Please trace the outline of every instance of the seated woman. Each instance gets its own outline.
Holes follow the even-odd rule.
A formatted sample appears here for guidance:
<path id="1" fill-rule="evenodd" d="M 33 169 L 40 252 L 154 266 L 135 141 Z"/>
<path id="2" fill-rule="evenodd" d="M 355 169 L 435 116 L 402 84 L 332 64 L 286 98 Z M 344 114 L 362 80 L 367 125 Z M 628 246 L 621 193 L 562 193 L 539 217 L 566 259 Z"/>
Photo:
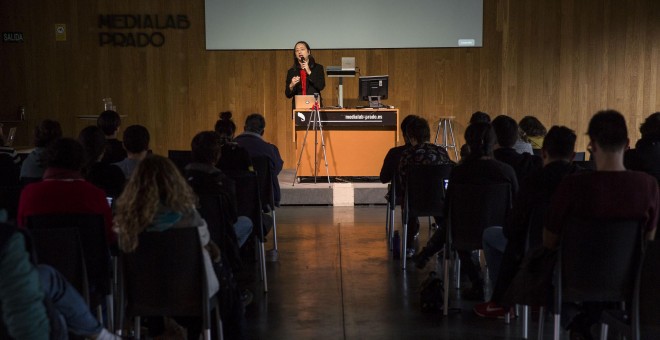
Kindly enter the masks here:
<path id="1" fill-rule="evenodd" d="M 51 143 L 61 137 L 62 137 L 62 130 L 59 122 L 45 118 L 39 125 L 35 127 L 34 134 L 35 149 L 29 154 L 22 164 L 20 172 L 20 177 L 21 183 L 25 184 L 40 181 L 45 172 L 46 162 L 42 159 L 45 150 Z"/>
<path id="2" fill-rule="evenodd" d="M 119 247 L 122 251 L 130 253 L 138 247 L 138 235 L 143 232 L 160 232 L 173 228 L 197 228 L 203 248 L 206 272 L 215 274 L 208 249 L 216 255 L 218 250 L 210 240 L 210 236 L 206 222 L 200 216 L 195 207 L 197 199 L 194 193 L 174 164 L 167 158 L 156 155 L 149 155 L 137 165 L 132 176 L 126 184 L 123 192 L 116 202 L 115 230 L 118 235 Z M 208 275 L 209 296 L 215 294 L 219 289 L 219 283 L 217 275 Z M 198 334 L 201 330 L 201 320 L 191 320 L 188 328 L 189 334 Z"/>

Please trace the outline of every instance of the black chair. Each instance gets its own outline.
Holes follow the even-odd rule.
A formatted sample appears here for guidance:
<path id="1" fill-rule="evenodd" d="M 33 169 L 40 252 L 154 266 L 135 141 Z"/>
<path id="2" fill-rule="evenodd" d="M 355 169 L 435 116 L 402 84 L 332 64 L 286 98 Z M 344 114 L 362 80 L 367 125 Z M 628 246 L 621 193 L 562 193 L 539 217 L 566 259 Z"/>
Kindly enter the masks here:
<path id="1" fill-rule="evenodd" d="M 204 339 L 211 339 L 211 310 L 216 309 L 217 338 L 222 339 L 222 325 L 219 308 L 219 294 L 209 295 L 207 276 L 217 274 L 213 272 L 207 273 L 204 263 L 204 257 L 197 228 L 190 227 L 166 230 L 161 232 L 142 232 L 139 236 L 137 249 L 130 253 L 120 252 L 121 281 L 120 318 L 120 330 L 124 330 L 123 323 L 125 318 L 135 318 L 135 331 L 136 339 L 140 339 L 140 317 L 155 316 L 181 317 L 186 316 L 202 318 Z"/>
<path id="2" fill-rule="evenodd" d="M 555 340 L 560 338 L 560 318 L 563 302 L 620 302 L 631 301 L 636 274 L 641 263 L 643 253 L 642 249 L 643 241 L 642 224 L 636 220 L 619 220 L 585 219 L 571 218 L 563 227 L 558 255 L 556 271 L 554 330 Z"/>
<path id="3" fill-rule="evenodd" d="M 445 250 L 451 249 L 471 251 L 482 248 L 482 236 L 485 229 L 492 226 L 503 226 L 512 203 L 511 185 L 507 183 L 473 184 L 450 183 L 452 194 L 447 198 L 448 210 Z M 444 282 L 449 282 L 449 251 L 444 251 Z M 449 289 L 445 289 L 444 304 L 444 315 L 448 314 L 448 293 Z"/>
<path id="4" fill-rule="evenodd" d="M 270 159 L 264 156 L 252 157 L 252 163 L 257 175 L 262 207 L 263 212 L 271 215 L 272 219 L 273 249 L 270 250 L 271 254 L 270 258 L 277 261 L 278 255 L 277 231 L 276 214 L 276 207 L 279 206 L 279 202 L 275 202 L 275 188 L 279 188 L 279 183 L 276 176 L 274 175 Z"/>
<path id="5" fill-rule="evenodd" d="M 444 212 L 445 190 L 444 181 L 449 177 L 454 164 L 442 164 L 440 165 L 411 165 L 406 170 L 406 185 L 404 195 L 404 216 L 402 242 L 403 244 L 401 248 L 404 254 L 402 262 L 402 269 L 406 270 L 406 263 L 405 252 L 407 248 L 407 243 L 408 221 L 410 216 L 420 217 L 425 216 L 442 216 Z"/>
<path id="6" fill-rule="evenodd" d="M 638 275 L 630 311 L 626 313 L 619 311 L 607 310 L 603 312 L 602 318 L 601 339 L 606 339 L 609 328 L 611 328 L 628 339 L 638 340 L 639 339 L 656 339 L 660 338 L 660 310 L 657 305 L 660 304 L 660 293 L 657 291 L 660 286 L 660 245 L 657 240 L 647 244 L 641 271 Z"/>
<path id="7" fill-rule="evenodd" d="M 396 197 L 398 188 L 397 187 L 397 180 L 393 179 L 389 185 L 388 183 L 388 197 L 386 207 L 386 236 L 388 239 L 388 246 L 391 251 L 393 247 L 394 223 L 396 204 L 397 206 Z M 395 174 L 395 178 L 399 175 Z"/>
<path id="8" fill-rule="evenodd" d="M 9 220 L 12 220 L 16 219 L 20 196 L 23 186 L 19 184 L 13 185 L 4 185 L 0 186 L 0 209 L 6 209 L 8 214 Z"/>
<path id="9" fill-rule="evenodd" d="M 176 166 L 182 174 L 185 174 L 185 167 L 192 162 L 192 151 L 188 150 L 168 150 L 168 157 Z"/>
<path id="10" fill-rule="evenodd" d="M 262 212 L 262 206 L 258 184 L 258 179 L 256 173 L 252 172 L 245 172 L 241 173 L 232 173 L 230 177 L 236 181 L 236 190 L 237 210 L 239 216 L 247 216 L 253 221 L 253 234 L 257 243 L 257 248 L 259 253 L 260 271 L 262 280 L 264 284 L 264 292 L 268 292 L 267 275 L 265 263 L 265 236 L 263 231 Z"/>

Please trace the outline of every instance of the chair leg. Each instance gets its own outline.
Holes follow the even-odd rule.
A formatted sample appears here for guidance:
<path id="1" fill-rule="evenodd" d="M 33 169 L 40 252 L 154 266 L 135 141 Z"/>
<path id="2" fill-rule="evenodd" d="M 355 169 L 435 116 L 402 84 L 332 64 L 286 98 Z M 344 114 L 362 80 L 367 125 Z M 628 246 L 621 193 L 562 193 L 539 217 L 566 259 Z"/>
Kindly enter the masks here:
<path id="1" fill-rule="evenodd" d="M 608 332 L 608 324 L 604 323 L 601 323 L 601 329 L 600 340 L 607 340 Z"/>
<path id="2" fill-rule="evenodd" d="M 529 338 L 529 323 L 530 309 L 528 305 L 524 305 L 523 307 L 522 305 L 522 319 L 523 327 L 522 331 L 524 340 Z"/>
<path id="3" fill-rule="evenodd" d="M 103 315 L 103 309 L 101 304 L 99 304 L 96 308 L 96 312 L 98 321 L 103 325 L 105 325 Z"/>
<path id="4" fill-rule="evenodd" d="M 216 306 L 215 310 L 218 335 L 217 334 L 217 339 L 222 340 L 224 339 L 223 326 L 221 317 L 220 312 L 220 307 L 218 306 Z"/>
<path id="5" fill-rule="evenodd" d="M 392 206 L 389 212 L 390 216 L 389 221 L 390 224 L 389 229 L 389 244 L 390 250 L 393 249 L 393 244 L 394 228 L 395 210 L 395 206 Z"/>
<path id="6" fill-rule="evenodd" d="M 259 242 L 260 260 L 260 267 L 261 275 L 263 282 L 264 289 L 264 293 L 268 293 L 267 273 L 266 268 L 265 249 L 264 242 L 260 241 L 258 241 Z"/>
<path id="7" fill-rule="evenodd" d="M 445 242 L 445 245 L 443 251 L 444 266 L 443 271 L 444 271 L 443 278 L 443 282 L 447 282 L 447 285 L 444 290 L 443 303 L 444 303 L 443 308 L 443 315 L 446 316 L 448 315 L 449 303 L 448 305 L 449 295 L 449 285 L 450 287 L 449 280 L 449 263 L 450 265 L 449 255 L 448 255 L 450 251 L 448 246 Z"/>
<path id="8" fill-rule="evenodd" d="M 403 233 L 401 236 L 403 246 L 401 248 L 401 255 L 402 269 L 406 271 L 407 255 L 407 234 L 408 228 L 407 219 L 403 226 Z"/>
<path id="9" fill-rule="evenodd" d="M 138 340 L 141 338 L 141 321 L 139 316 L 136 316 L 134 322 L 134 329 L 135 339 Z"/>
<path id="10" fill-rule="evenodd" d="M 106 297 L 107 313 L 107 328 L 112 332 L 114 332 L 115 328 L 114 321 L 114 299 L 113 295 L 107 295 Z"/>
<path id="11" fill-rule="evenodd" d="M 560 314 L 554 314 L 554 332 L 553 339 L 556 340 L 560 340 L 560 335 L 561 330 L 560 321 Z"/>
<path id="12" fill-rule="evenodd" d="M 461 288 L 461 262 L 460 257 L 456 254 L 454 258 L 454 262 L 455 264 L 454 268 L 455 272 L 455 278 L 456 282 L 455 286 L 456 290 Z"/>
<path id="13" fill-rule="evenodd" d="M 538 330 L 538 340 L 542 340 L 544 336 L 545 315 L 545 309 L 542 305 L 539 309 L 539 313 Z"/>
<path id="14" fill-rule="evenodd" d="M 277 231 L 276 212 L 274 208 L 271 211 L 271 213 L 273 221 L 273 233 L 274 251 L 277 252 L 278 250 Z"/>

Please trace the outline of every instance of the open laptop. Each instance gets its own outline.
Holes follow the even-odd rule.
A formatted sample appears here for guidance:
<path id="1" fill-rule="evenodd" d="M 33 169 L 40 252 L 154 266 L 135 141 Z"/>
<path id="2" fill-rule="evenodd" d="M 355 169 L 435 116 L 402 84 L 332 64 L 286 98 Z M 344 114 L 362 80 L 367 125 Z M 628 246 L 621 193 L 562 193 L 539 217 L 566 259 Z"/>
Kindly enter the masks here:
<path id="1" fill-rule="evenodd" d="M 310 109 L 314 106 L 315 100 L 314 95 L 296 95 L 295 98 L 295 109 Z"/>

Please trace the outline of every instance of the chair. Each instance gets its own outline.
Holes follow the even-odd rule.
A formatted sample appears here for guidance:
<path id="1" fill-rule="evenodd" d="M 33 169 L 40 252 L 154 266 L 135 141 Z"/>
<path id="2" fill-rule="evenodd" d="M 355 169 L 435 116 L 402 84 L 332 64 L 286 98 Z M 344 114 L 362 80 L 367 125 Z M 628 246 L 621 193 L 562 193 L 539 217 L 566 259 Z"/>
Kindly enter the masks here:
<path id="1" fill-rule="evenodd" d="M 261 275 L 264 285 L 264 292 L 268 292 L 267 275 L 265 264 L 265 236 L 263 232 L 262 211 L 261 209 L 262 205 L 258 185 L 257 175 L 253 172 L 245 172 L 243 173 L 235 173 L 231 174 L 236 183 L 236 195 L 238 215 L 249 217 L 253 223 L 253 232 L 256 237 L 255 240 L 259 243 L 257 247 L 259 252 L 260 269 Z"/>
<path id="2" fill-rule="evenodd" d="M 258 157 L 253 157 L 252 160 L 253 166 L 257 174 L 262 207 L 264 213 L 270 213 L 273 220 L 273 249 L 269 251 L 273 253 L 271 259 L 275 262 L 278 258 L 277 228 L 275 207 L 280 204 L 275 201 L 275 187 L 279 187 L 276 176 L 274 176 L 270 158 L 263 156 Z"/>
<path id="3" fill-rule="evenodd" d="M 0 209 L 6 209 L 10 220 L 16 219 L 20 197 L 23 186 L 19 184 L 13 185 L 0 185 Z"/>
<path id="4" fill-rule="evenodd" d="M 406 186 L 404 194 L 404 211 L 403 232 L 402 239 L 403 245 L 401 249 L 404 254 L 402 264 L 402 269 L 405 270 L 406 266 L 405 252 L 407 248 L 407 241 L 408 221 L 410 216 L 420 217 L 425 216 L 442 216 L 444 212 L 445 191 L 444 186 L 444 180 L 449 177 L 454 164 L 443 164 L 439 165 L 410 165 L 407 169 L 406 182 Z"/>
<path id="5" fill-rule="evenodd" d="M 395 176 L 391 182 L 388 186 L 388 195 L 386 214 L 386 236 L 388 239 L 388 246 L 391 251 L 393 246 L 394 223 L 396 204 L 397 187 L 396 182 L 397 182 L 396 177 L 399 174 L 395 174 Z"/>
<path id="6" fill-rule="evenodd" d="M 209 295 L 207 276 L 216 274 L 206 272 L 203 253 L 197 228 L 180 228 L 157 232 L 142 232 L 139 236 L 138 247 L 131 253 L 120 252 L 121 279 L 120 320 L 120 330 L 123 330 L 124 317 L 135 318 L 135 331 L 136 339 L 140 339 L 140 316 L 189 316 L 202 318 L 204 339 L 211 339 L 211 311 L 215 308 L 218 338 L 222 340 L 222 325 L 219 308 L 219 294 Z"/>
<path id="7" fill-rule="evenodd" d="M 113 271 L 111 254 L 106 238 L 104 216 L 95 214 L 70 213 L 72 214 L 45 214 L 29 216 L 26 225 L 29 230 L 38 237 L 42 234 L 52 235 L 69 228 L 77 229 L 80 241 L 81 252 L 80 256 L 85 268 L 87 285 L 81 292 L 89 288 L 89 292 L 86 296 L 90 307 L 97 307 L 97 315 L 102 321 L 102 312 L 100 307 L 104 298 L 108 308 L 108 314 L 107 327 L 112 330 L 114 322 L 114 309 L 112 285 Z M 73 259 L 71 254 L 64 254 L 61 248 L 65 246 L 59 244 L 60 238 L 50 240 L 46 238 L 43 242 L 35 240 L 36 249 L 39 259 L 61 271 L 70 282 L 78 282 L 78 278 L 66 275 L 70 270 L 66 268 Z M 82 288 L 74 284 L 78 290 Z"/>
<path id="8" fill-rule="evenodd" d="M 641 264 L 642 254 L 642 224 L 636 220 L 612 220 L 571 218 L 562 229 L 561 238 L 556 269 L 554 332 L 554 339 L 560 339 L 560 317 L 563 302 L 623 302 L 631 300 L 637 267 Z"/>
<path id="9" fill-rule="evenodd" d="M 449 282 L 449 274 L 448 270 L 449 264 L 448 249 L 467 250 L 482 249 L 482 235 L 485 228 L 492 226 L 502 226 L 511 207 L 512 197 L 510 184 L 506 183 L 478 184 L 463 184 L 454 182 L 449 184 L 452 194 L 448 197 L 449 211 L 447 218 L 447 231 L 444 258 L 444 282 Z M 448 314 L 448 295 L 449 289 L 445 289 L 444 304 L 444 315 Z"/>
<path id="10" fill-rule="evenodd" d="M 660 311 L 657 307 L 660 302 L 660 295 L 657 290 L 660 285 L 660 245 L 658 241 L 648 242 L 644 256 L 643 264 L 636 283 L 630 313 L 622 313 L 618 311 L 607 310 L 603 312 L 602 318 L 601 339 L 607 339 L 608 330 L 611 326 L 617 333 L 624 335 L 628 339 L 642 339 L 660 338 Z"/>

